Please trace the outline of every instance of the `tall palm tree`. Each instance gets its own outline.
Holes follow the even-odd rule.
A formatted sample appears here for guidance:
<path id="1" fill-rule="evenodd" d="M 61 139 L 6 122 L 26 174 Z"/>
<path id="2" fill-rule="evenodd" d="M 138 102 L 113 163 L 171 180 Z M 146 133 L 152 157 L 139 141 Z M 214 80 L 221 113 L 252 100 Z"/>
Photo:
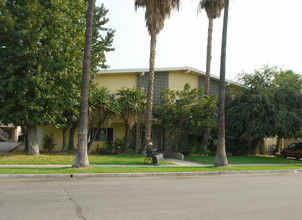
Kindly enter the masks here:
<path id="1" fill-rule="evenodd" d="M 151 140 L 151 136 L 152 106 L 153 98 L 154 78 L 155 58 L 157 37 L 159 33 L 163 28 L 166 17 L 170 15 L 170 12 L 174 9 L 179 10 L 180 0 L 135 0 L 135 7 L 136 11 L 140 6 L 146 8 L 145 16 L 146 24 L 149 33 L 151 37 L 150 48 L 149 71 L 148 87 L 147 100 L 147 105 L 145 119 L 145 145 Z"/>
<path id="2" fill-rule="evenodd" d="M 225 139 L 225 83 L 226 55 L 227 33 L 228 18 L 229 4 L 229 0 L 225 0 L 224 18 L 223 23 L 222 45 L 221 50 L 221 57 L 220 72 L 219 93 L 219 98 L 218 119 L 218 129 L 217 148 L 214 166 L 226 166 L 228 165 L 227 156 L 226 158 Z"/>
<path id="3" fill-rule="evenodd" d="M 208 32 L 207 47 L 206 68 L 205 85 L 205 89 L 204 93 L 205 95 L 209 95 L 210 83 L 210 72 L 211 68 L 212 50 L 212 42 L 213 26 L 213 22 L 218 16 L 219 18 L 224 7 L 224 0 L 201 0 L 199 4 L 199 9 L 203 9 L 206 11 L 209 22 L 208 25 Z M 202 145 L 206 151 L 208 143 L 209 135 L 208 129 L 204 129 L 203 132 L 202 141 Z"/>
<path id="4" fill-rule="evenodd" d="M 201 0 L 199 4 L 200 9 L 205 9 L 209 21 L 208 26 L 208 30 L 207 49 L 206 68 L 205 87 L 205 95 L 209 95 L 210 81 L 210 71 L 211 67 L 212 51 L 212 42 L 213 26 L 213 22 L 218 16 L 219 18 L 224 7 L 224 4 L 225 0 Z"/>
<path id="5" fill-rule="evenodd" d="M 86 23 L 85 41 L 84 56 L 83 64 L 82 83 L 81 95 L 80 110 L 79 123 L 78 140 L 76 154 L 72 167 L 85 167 L 89 166 L 88 156 L 87 151 L 87 135 L 88 113 L 88 99 L 89 89 L 90 71 L 91 55 L 91 51 L 93 23 L 93 15 L 95 4 L 95 0 L 89 0 L 88 5 Z"/>

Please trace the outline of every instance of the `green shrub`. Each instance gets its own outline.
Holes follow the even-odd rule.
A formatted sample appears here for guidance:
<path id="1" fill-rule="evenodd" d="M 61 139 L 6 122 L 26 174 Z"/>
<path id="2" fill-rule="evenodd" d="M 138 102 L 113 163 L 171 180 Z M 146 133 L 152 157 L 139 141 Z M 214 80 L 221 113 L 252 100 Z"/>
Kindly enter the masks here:
<path id="1" fill-rule="evenodd" d="M 54 150 L 55 145 L 56 145 L 53 137 L 53 133 L 49 134 L 51 135 L 47 135 L 43 137 L 44 144 L 43 147 L 46 151 L 51 152 L 52 150 L 53 148 Z"/>
<path id="2" fill-rule="evenodd" d="M 124 144 L 123 140 L 118 139 L 114 141 L 108 141 L 102 146 L 100 147 L 98 144 L 97 151 L 100 154 L 120 154 L 122 151 Z"/>

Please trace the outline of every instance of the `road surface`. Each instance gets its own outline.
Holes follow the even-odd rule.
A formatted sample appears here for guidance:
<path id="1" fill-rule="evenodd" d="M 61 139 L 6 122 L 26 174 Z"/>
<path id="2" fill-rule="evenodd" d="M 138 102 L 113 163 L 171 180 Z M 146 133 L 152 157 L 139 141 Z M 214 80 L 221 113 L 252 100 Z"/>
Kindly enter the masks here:
<path id="1" fill-rule="evenodd" d="M 290 174 L 248 175 L 213 176 L 195 177 L 164 177 L 94 178 L 80 179 L 76 178 L 64 179 L 0 179 L 0 220 L 19 220 L 78 219 L 96 220 L 105 219 L 121 219 L 125 220 L 148 219 L 170 220 L 185 219 L 226 220 L 256 220 L 301 219 L 302 213 L 301 203 L 302 187 L 302 173 Z"/>

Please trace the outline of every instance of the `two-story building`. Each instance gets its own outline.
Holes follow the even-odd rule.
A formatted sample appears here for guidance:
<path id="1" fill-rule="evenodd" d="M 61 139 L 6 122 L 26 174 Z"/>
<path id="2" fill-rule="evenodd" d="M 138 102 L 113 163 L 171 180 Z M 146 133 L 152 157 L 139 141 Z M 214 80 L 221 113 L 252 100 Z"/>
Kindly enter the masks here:
<path id="1" fill-rule="evenodd" d="M 189 67 L 174 67 L 170 68 L 158 68 L 155 70 L 154 89 L 154 95 L 153 99 L 154 103 L 160 103 L 160 92 L 168 88 L 172 90 L 183 90 L 185 84 L 189 83 L 192 88 L 200 88 L 204 86 L 205 72 Z M 139 89 L 144 88 L 144 91 L 147 92 L 148 80 L 148 69 L 133 68 L 135 69 L 121 69 L 103 70 L 98 72 L 93 80 L 96 82 L 99 87 L 105 87 L 113 94 L 118 90 L 124 88 L 130 88 Z M 101 135 L 93 143 L 91 147 L 91 152 L 95 151 L 97 147 L 103 144 L 108 140 L 123 139 L 125 131 L 124 122 L 120 119 L 115 119 L 109 128 L 102 128 Z M 59 151 L 62 149 L 63 137 L 61 129 L 57 129 L 51 126 L 37 128 L 37 132 L 40 149 L 42 149 L 42 144 L 43 136 L 53 133 L 55 138 L 56 146 L 55 150 Z M 164 150 L 166 145 L 165 140 L 165 133 L 159 121 L 154 120 L 152 126 L 152 140 L 157 149 Z M 144 127 L 143 116 L 135 126 L 133 138 L 137 147 L 141 146 L 144 135 Z M 218 94 L 219 88 L 219 78 L 216 76 L 211 76 L 210 87 L 210 95 L 214 94 Z M 225 85 L 227 90 L 240 87 L 241 86 L 231 81 L 227 81 Z M 74 141 L 76 147 L 77 139 L 77 130 Z"/>

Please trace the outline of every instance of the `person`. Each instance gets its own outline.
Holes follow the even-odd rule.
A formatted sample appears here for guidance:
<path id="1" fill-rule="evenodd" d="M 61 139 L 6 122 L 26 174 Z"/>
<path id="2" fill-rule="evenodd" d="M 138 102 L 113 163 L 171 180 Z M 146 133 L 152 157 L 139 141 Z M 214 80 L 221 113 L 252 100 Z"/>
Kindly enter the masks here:
<path id="1" fill-rule="evenodd" d="M 156 158 L 155 153 L 156 149 L 152 149 L 153 144 L 151 143 L 153 142 L 149 142 L 147 145 L 146 151 L 147 157 L 151 157 L 150 156 L 152 157 L 152 161 L 155 166 L 158 166 L 157 157 Z"/>

